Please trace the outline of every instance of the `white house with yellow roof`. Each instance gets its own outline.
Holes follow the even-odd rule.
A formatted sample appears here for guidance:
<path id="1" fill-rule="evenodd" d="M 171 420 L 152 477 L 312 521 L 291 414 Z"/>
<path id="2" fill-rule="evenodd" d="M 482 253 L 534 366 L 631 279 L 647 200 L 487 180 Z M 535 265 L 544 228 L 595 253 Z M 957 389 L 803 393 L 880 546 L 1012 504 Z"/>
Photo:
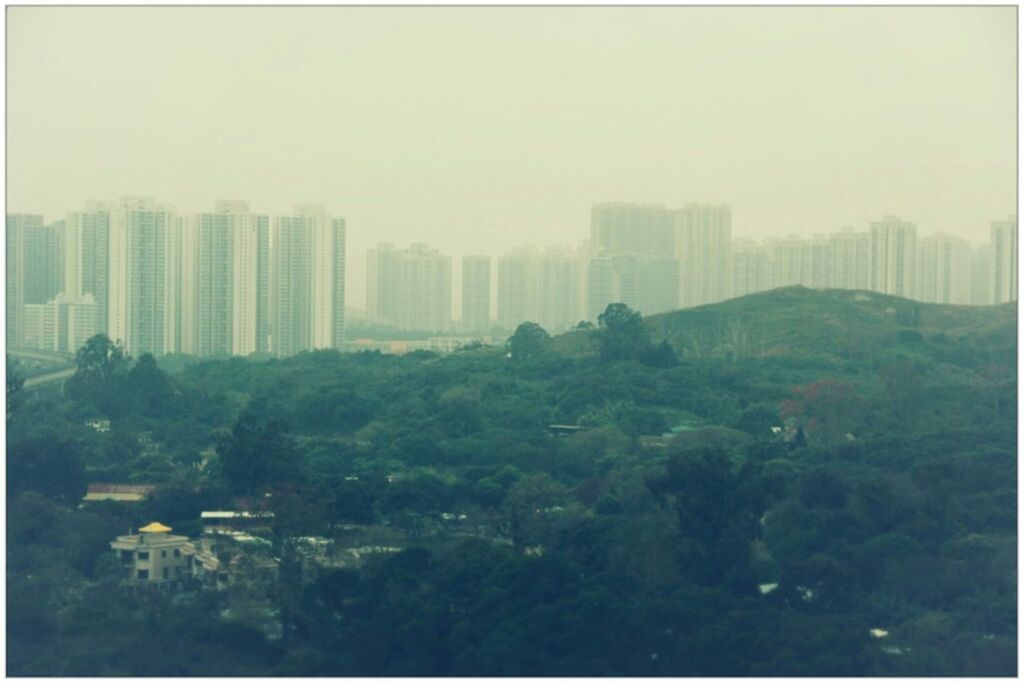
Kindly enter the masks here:
<path id="1" fill-rule="evenodd" d="M 123 567 L 128 571 L 131 582 L 138 584 L 165 586 L 178 582 L 184 582 L 191 574 L 191 553 L 185 551 L 192 549 L 188 537 L 169 534 L 173 529 L 158 522 L 154 522 L 139 529 L 138 533 L 121 536 L 111 543 L 111 547 L 118 552 Z"/>

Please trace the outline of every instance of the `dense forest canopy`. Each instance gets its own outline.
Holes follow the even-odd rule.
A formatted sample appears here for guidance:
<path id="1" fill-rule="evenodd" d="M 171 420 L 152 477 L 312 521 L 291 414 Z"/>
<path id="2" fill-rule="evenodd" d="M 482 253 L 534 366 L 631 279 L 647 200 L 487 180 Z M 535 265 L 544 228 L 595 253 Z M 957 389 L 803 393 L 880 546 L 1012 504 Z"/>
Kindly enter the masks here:
<path id="1" fill-rule="evenodd" d="M 532 322 L 519 327 L 504 347 L 475 345 L 450 355 L 312 352 L 285 359 L 132 359 L 104 337 L 95 337 L 77 354 L 78 371 L 62 393 L 27 392 L 8 362 L 8 672 L 14 675 L 843 675 L 1015 675 L 1017 658 L 1016 305 L 979 308 L 924 304 L 873 293 L 789 288 L 649 318 L 615 304 L 593 325 L 554 338 Z M 275 514 L 271 545 L 281 570 L 270 606 L 256 610 L 233 592 L 126 593 L 109 542 L 117 535 L 155 519 L 194 537 L 202 510 L 232 509 L 241 500 L 263 500 Z M 292 540 L 326 537 L 339 549 L 370 543 L 388 550 L 351 567 L 305 566 Z M 88 481 L 156 484 L 145 501 L 81 503 Z"/>

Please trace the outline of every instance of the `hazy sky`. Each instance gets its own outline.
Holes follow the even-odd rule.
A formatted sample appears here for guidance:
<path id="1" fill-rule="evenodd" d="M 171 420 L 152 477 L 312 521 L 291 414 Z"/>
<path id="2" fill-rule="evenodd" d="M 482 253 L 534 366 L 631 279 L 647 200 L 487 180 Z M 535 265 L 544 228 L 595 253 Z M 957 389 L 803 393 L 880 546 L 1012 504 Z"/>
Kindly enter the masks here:
<path id="1" fill-rule="evenodd" d="M 283 212 L 296 202 L 320 202 L 348 220 L 350 302 L 363 305 L 366 249 L 379 241 L 424 241 L 452 254 L 497 253 L 523 243 L 574 245 L 587 236 L 592 201 L 727 202 L 733 209 L 734 236 L 760 236 L 826 232 L 892 212 L 918 224 L 920 235 L 940 230 L 984 242 L 990 222 L 1016 211 L 1016 8 L 526 8 L 179 8 L 16 7 L 7 9 L 7 211 L 34 212 L 55 220 L 89 200 L 144 194 L 188 211 L 209 209 L 218 198 L 245 198 L 259 212 Z"/>

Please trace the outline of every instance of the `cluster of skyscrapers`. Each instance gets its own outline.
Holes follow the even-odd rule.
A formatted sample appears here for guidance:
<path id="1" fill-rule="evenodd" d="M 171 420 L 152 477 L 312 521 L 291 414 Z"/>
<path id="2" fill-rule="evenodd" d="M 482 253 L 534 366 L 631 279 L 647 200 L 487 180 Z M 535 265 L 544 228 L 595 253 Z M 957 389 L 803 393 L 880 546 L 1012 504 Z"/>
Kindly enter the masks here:
<path id="1" fill-rule="evenodd" d="M 245 355 L 261 352 L 284 356 L 309 348 L 341 348 L 345 335 L 345 219 L 328 215 L 323 205 L 297 205 L 291 215 L 272 217 L 251 212 L 246 201 L 218 201 L 211 212 L 181 214 L 148 198 L 123 198 L 118 202 L 95 202 L 48 226 L 40 215 L 12 214 L 7 215 L 7 346 L 73 353 L 91 335 L 102 331 L 133 355 L 181 353 L 200 355 Z"/>
<path id="2" fill-rule="evenodd" d="M 1017 219 L 1013 217 L 990 224 L 990 242 L 977 247 L 961 238 L 941 233 L 919 238 L 916 225 L 893 216 L 886 216 L 863 231 L 845 228 L 836 233 L 817 235 L 811 238 L 790 237 L 763 241 L 740 240 L 733 242 L 733 297 L 773 288 L 796 285 L 818 288 L 870 290 L 928 302 L 967 305 L 988 305 L 1017 300 Z"/>
<path id="3" fill-rule="evenodd" d="M 461 321 L 451 321 L 452 285 L 452 258 L 417 244 L 406 251 L 384 244 L 368 254 L 368 313 L 403 329 L 484 334 L 494 330 L 508 334 L 524 321 L 536 322 L 551 332 L 561 332 L 585 320 L 593 323 L 609 303 L 623 302 L 647 315 L 718 302 L 729 298 L 785 286 L 868 290 L 936 303 L 987 305 L 1016 300 L 1017 218 L 991 223 L 989 243 L 976 248 L 965 240 L 940 233 L 919 239 L 916 225 L 889 215 L 860 231 L 851 228 L 812 237 L 769 238 L 761 242 L 733 239 L 729 206 L 691 204 L 676 209 L 654 204 L 600 203 L 592 208 L 590 238 L 574 250 L 521 247 L 493 260 L 487 256 L 466 256 L 462 258 Z"/>
<path id="4" fill-rule="evenodd" d="M 888 215 L 860 231 L 851 228 L 812 237 L 769 238 L 759 242 L 733 239 L 731 210 L 725 205 L 689 204 L 675 209 L 656 204 L 600 203 L 592 207 L 590 237 L 574 249 L 521 247 L 498 257 L 468 255 L 461 258 L 461 318 L 453 319 L 453 258 L 419 243 L 405 249 L 382 243 L 367 253 L 367 313 L 379 322 L 406 331 L 476 337 L 509 335 L 521 322 L 535 322 L 556 334 L 586 321 L 594 322 L 609 303 L 622 302 L 646 315 L 707 304 L 759 291 L 792 285 L 877 291 L 927 302 L 984 305 L 1017 300 L 1017 218 L 992 222 L 989 243 L 976 247 L 959 238 L 941 233 L 919 238 L 915 224 Z M 146 198 L 124 198 L 117 202 L 95 202 L 49 225 L 39 215 L 7 214 L 7 346 L 73 352 L 94 333 L 104 332 L 133 355 L 183 353 L 206 356 L 264 353 L 285 356 L 316 348 L 345 348 L 345 219 L 329 215 L 321 205 L 297 205 L 289 216 L 255 214 L 244 201 L 218 201 L 210 212 L 184 214 Z"/>
<path id="5" fill-rule="evenodd" d="M 731 215 L 727 206 L 691 205 L 671 211 L 659 206 L 628 204 L 599 204 L 593 208 L 591 237 L 575 249 L 521 247 L 496 258 L 474 255 L 462 257 L 461 320 L 451 320 L 452 286 L 452 258 L 417 244 L 406 250 L 383 243 L 368 253 L 367 306 L 370 315 L 403 329 L 472 334 L 509 333 L 524 321 L 536 322 L 552 333 L 568 330 L 584 320 L 595 321 L 608 303 L 623 302 L 648 314 L 719 301 L 729 297 Z"/>

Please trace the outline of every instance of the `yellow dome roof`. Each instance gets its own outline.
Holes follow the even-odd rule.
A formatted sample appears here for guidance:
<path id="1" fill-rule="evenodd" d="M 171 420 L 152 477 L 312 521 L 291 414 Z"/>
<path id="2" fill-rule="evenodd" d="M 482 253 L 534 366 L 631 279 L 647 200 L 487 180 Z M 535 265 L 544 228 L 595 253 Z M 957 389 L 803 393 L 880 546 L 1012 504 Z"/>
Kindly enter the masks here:
<path id="1" fill-rule="evenodd" d="M 164 533 L 169 532 L 173 529 L 158 522 L 153 522 L 148 525 L 139 529 L 140 532 L 145 533 Z"/>

